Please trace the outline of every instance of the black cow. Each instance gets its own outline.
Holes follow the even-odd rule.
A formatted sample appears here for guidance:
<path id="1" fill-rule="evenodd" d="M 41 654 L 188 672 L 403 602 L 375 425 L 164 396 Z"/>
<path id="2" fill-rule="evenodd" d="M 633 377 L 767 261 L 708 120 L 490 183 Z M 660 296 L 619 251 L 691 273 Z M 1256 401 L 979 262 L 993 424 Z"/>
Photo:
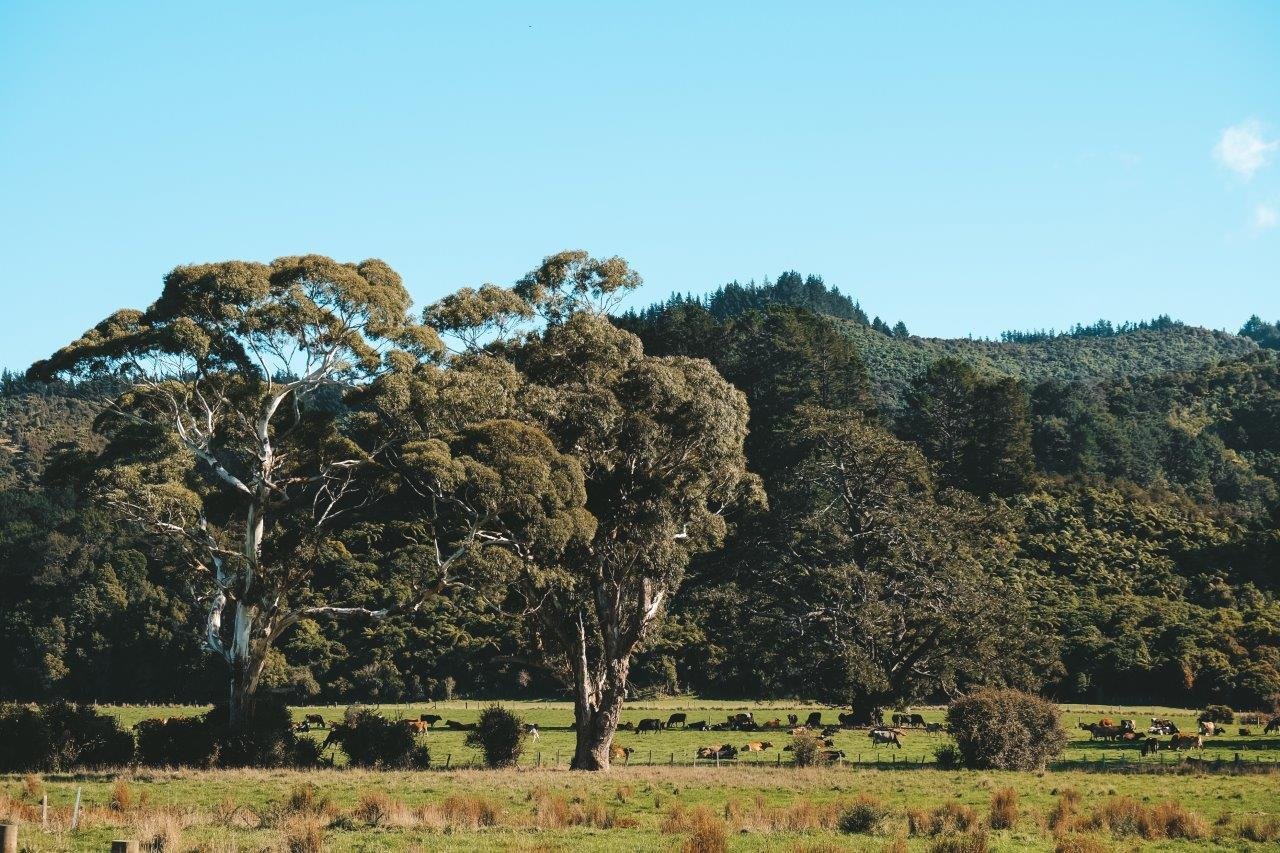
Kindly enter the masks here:
<path id="1" fill-rule="evenodd" d="M 318 714 L 307 714 L 305 717 L 305 722 L 309 725 L 313 725 L 318 728 L 325 729 L 326 725 L 324 718 Z"/>
<path id="2" fill-rule="evenodd" d="M 821 717 L 821 711 L 815 711 L 810 713 L 807 717 L 805 725 L 811 728 L 819 728 L 822 726 Z"/>
<path id="3" fill-rule="evenodd" d="M 658 732 L 663 728 L 663 724 L 661 720 L 657 718 L 645 718 L 640 720 L 637 729 L 637 734 L 641 734 L 648 731 Z"/>
<path id="4" fill-rule="evenodd" d="M 666 727 L 671 728 L 678 724 L 683 727 L 685 727 L 687 722 L 687 715 L 684 713 L 672 713 L 667 720 Z"/>
<path id="5" fill-rule="evenodd" d="M 706 720 L 696 721 L 692 723 L 688 723 L 686 727 L 690 730 L 701 731 L 707 730 L 708 724 Z"/>
<path id="6" fill-rule="evenodd" d="M 429 726 L 433 726 L 443 718 L 439 715 L 431 714 L 422 714 L 419 719 L 423 722 L 426 722 Z"/>

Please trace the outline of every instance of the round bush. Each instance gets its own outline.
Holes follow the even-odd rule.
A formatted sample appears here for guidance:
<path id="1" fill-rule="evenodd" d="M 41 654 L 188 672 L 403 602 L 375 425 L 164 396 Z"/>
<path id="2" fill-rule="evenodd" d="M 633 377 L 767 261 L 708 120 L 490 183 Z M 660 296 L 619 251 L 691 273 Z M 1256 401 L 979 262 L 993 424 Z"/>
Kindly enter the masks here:
<path id="1" fill-rule="evenodd" d="M 405 720 L 389 720 L 369 708 L 353 707 L 347 710 L 344 721 L 331 730 L 329 738 L 339 743 L 347 754 L 352 765 L 363 767 L 394 768 L 405 767 L 414 759 L 415 735 Z"/>
<path id="2" fill-rule="evenodd" d="M 478 720 L 476 729 L 468 733 L 466 740 L 467 745 L 482 748 L 488 767 L 503 767 L 512 766 L 517 763 L 523 750 L 525 738 L 524 723 L 520 716 L 496 704 L 483 710 Z"/>
<path id="3" fill-rule="evenodd" d="M 16 703 L 0 704 L 0 772 L 29 772 L 49 769 L 52 746 L 52 738 L 47 724 L 39 709 Z"/>
<path id="4" fill-rule="evenodd" d="M 1058 706 L 1036 696 L 1009 689 L 987 689 L 953 702 L 948 706 L 947 717 L 949 726 L 964 764 L 969 767 L 981 769 L 1033 770 L 1043 768 L 1048 759 L 1061 754 L 1067 742 Z"/>
<path id="5" fill-rule="evenodd" d="M 1201 722 L 1208 722 L 1228 724 L 1234 722 L 1234 712 L 1230 707 L 1220 704 L 1212 704 L 1207 706 L 1198 719 Z"/>

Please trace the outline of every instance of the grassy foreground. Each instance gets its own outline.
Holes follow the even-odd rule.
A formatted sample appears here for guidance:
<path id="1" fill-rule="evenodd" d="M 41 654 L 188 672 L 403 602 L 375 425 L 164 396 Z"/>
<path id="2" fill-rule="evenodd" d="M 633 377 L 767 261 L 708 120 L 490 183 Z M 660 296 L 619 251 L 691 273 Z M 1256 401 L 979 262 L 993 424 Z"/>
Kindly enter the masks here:
<path id="1" fill-rule="evenodd" d="M 1194 712 L 1161 708 L 1067 707 L 1067 723 L 1085 739 L 1072 741 L 1066 762 L 1042 774 L 939 770 L 932 763 L 932 748 L 947 736 L 913 731 L 892 765 L 883 747 L 876 765 L 863 731 L 842 732 L 835 737 L 851 762 L 837 767 L 795 769 L 775 749 L 737 764 L 690 766 L 684 753 L 700 744 L 772 739 L 770 734 L 733 732 L 620 733 L 619 743 L 638 747 L 631 764 L 605 774 L 580 774 L 565 769 L 572 742 L 566 703 L 505 703 L 545 729 L 518 769 L 495 771 L 459 768 L 475 758 L 458 731 L 427 734 L 436 766 L 450 755 L 450 769 L 411 773 L 346 770 L 130 771 L 38 777 L 0 776 L 0 821 L 21 823 L 21 846 L 34 851 L 106 850 L 114 838 L 134 838 L 164 851 L 465 851 L 536 850 L 669 851 L 759 850 L 821 853 L 840 850 L 1060 850 L 1081 853 L 1110 850 L 1275 849 L 1280 842 L 1280 772 L 1267 772 L 1280 755 L 1280 739 L 1238 734 L 1239 723 L 1205 749 L 1205 759 L 1242 753 L 1242 762 L 1139 763 L 1133 748 L 1089 742 L 1075 726 L 1082 719 L 1169 716 L 1191 730 Z M 818 709 L 814 706 L 675 700 L 629 705 L 624 720 L 688 711 L 691 719 L 719 720 L 732 711 L 751 709 L 759 721 Z M 463 723 L 474 720 L 484 703 L 458 702 L 381 708 L 390 716 L 432 712 Z M 201 710 L 128 706 L 114 710 L 126 723 Z M 296 708 L 295 713 L 339 718 L 342 708 Z M 78 828 L 69 830 L 77 790 L 83 800 Z M 921 709 L 927 720 L 941 720 L 941 708 Z M 773 740 L 780 747 L 788 741 L 785 731 Z"/>

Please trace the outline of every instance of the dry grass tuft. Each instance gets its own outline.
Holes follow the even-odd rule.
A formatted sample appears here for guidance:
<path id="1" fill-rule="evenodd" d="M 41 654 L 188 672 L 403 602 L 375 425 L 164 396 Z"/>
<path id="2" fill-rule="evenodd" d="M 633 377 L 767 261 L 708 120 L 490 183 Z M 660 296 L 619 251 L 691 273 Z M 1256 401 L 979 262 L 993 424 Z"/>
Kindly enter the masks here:
<path id="1" fill-rule="evenodd" d="M 959 834 L 948 834 L 933 841 L 929 848 L 930 853 L 987 853 L 989 848 L 987 836 L 984 832 L 979 832 Z"/>
<path id="2" fill-rule="evenodd" d="M 1195 840 L 1204 838 L 1208 833 L 1206 822 L 1200 815 L 1185 808 L 1179 802 L 1167 801 L 1157 805 L 1153 811 L 1153 820 L 1158 830 L 1165 838 Z"/>
<path id="3" fill-rule="evenodd" d="M 113 783 L 108 803 L 110 810 L 123 812 L 132 809 L 135 804 L 134 792 L 124 779 L 118 778 Z"/>
<path id="4" fill-rule="evenodd" d="M 1113 853 L 1111 846 L 1095 836 L 1083 834 L 1065 836 L 1059 839 L 1055 847 L 1055 853 Z"/>
<path id="5" fill-rule="evenodd" d="M 1006 787 L 997 791 L 993 794 L 990 802 L 989 823 L 990 828 L 994 830 L 1010 830 L 1015 828 L 1019 818 L 1018 795 L 1014 789 Z"/>
<path id="6" fill-rule="evenodd" d="M 173 853 L 181 848 L 184 825 L 183 817 L 173 812 L 162 809 L 139 814 L 134 823 L 134 831 L 140 843 L 141 849 L 150 853 Z"/>
<path id="7" fill-rule="evenodd" d="M 1080 823 L 1081 795 L 1076 789 L 1066 788 L 1059 792 L 1058 800 L 1050 811 L 1047 820 L 1048 828 L 1056 833 L 1071 831 Z"/>
<path id="8" fill-rule="evenodd" d="M 687 817 L 688 835 L 681 847 L 682 853 L 728 853 L 728 833 L 725 823 L 713 815 L 710 810 L 703 807 L 696 807 L 689 812 Z"/>
<path id="9" fill-rule="evenodd" d="M 1239 837 L 1252 842 L 1265 843 L 1280 840 L 1280 819 L 1272 815 L 1246 815 L 1241 818 L 1237 830 Z"/>
<path id="10" fill-rule="evenodd" d="M 953 802 L 948 802 L 933 811 L 931 816 L 930 827 L 931 834 L 936 835 L 947 833 L 965 833 L 977 826 L 978 821 L 976 809 L 965 804 Z"/>
<path id="11" fill-rule="evenodd" d="M 1088 825 L 1095 830 L 1108 831 L 1117 836 L 1131 836 L 1149 840 L 1157 839 L 1161 834 L 1150 810 L 1131 797 L 1123 796 L 1110 798 L 1095 808 Z"/>
<path id="12" fill-rule="evenodd" d="M 33 802 L 40 801 L 45 792 L 45 788 L 42 778 L 38 775 L 29 773 L 24 776 L 22 784 L 22 797 L 27 800 Z"/>
<path id="13" fill-rule="evenodd" d="M 315 812 L 298 811 L 288 816 L 281 824 L 283 848 L 288 853 L 323 853 L 326 847 L 327 821 L 325 817 Z"/>

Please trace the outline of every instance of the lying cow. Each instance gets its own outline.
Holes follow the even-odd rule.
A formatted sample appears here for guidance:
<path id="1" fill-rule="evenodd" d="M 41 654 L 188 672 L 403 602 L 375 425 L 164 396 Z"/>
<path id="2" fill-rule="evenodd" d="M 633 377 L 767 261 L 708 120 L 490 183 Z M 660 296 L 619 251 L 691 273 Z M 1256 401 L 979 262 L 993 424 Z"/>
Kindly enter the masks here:
<path id="1" fill-rule="evenodd" d="M 699 731 L 704 731 L 708 728 L 708 724 L 706 720 L 702 720 L 687 724 L 686 728 L 690 730 Z"/>
<path id="2" fill-rule="evenodd" d="M 901 737 L 904 733 L 897 729 L 873 729 L 867 734 L 875 745 L 886 744 L 893 744 L 900 749 L 902 748 Z"/>
<path id="3" fill-rule="evenodd" d="M 772 742 L 766 741 L 755 741 L 747 743 L 743 746 L 741 751 L 746 752 L 762 752 L 773 747 Z"/>
<path id="4" fill-rule="evenodd" d="M 1153 717 L 1151 720 L 1152 724 L 1148 729 L 1148 734 L 1161 735 L 1170 735 L 1180 733 L 1178 727 L 1171 720 Z"/>
<path id="5" fill-rule="evenodd" d="M 707 760 L 724 760 L 735 759 L 738 753 L 738 749 L 729 744 L 725 744 L 718 747 L 714 746 L 707 746 L 699 747 L 697 751 L 697 758 Z"/>

